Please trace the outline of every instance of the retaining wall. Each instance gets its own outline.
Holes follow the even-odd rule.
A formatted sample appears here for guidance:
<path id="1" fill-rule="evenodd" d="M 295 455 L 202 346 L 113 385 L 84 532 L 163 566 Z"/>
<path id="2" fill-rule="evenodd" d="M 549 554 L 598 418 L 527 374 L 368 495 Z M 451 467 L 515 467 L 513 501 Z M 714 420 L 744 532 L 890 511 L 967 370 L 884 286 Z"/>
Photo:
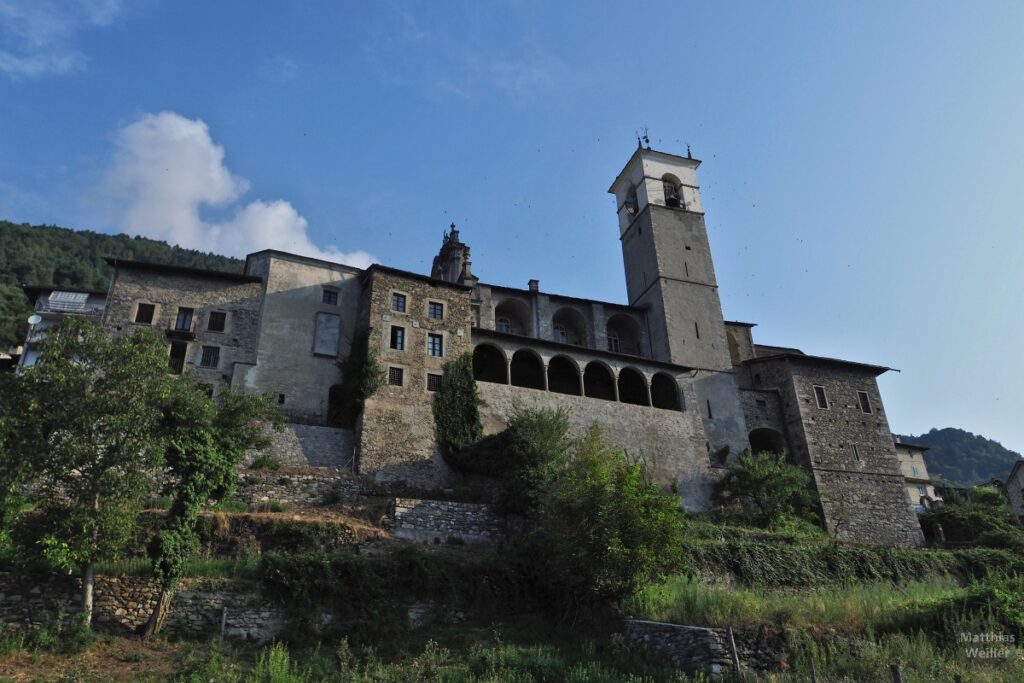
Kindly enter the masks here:
<path id="1" fill-rule="evenodd" d="M 340 428 L 290 422 L 285 424 L 283 430 L 279 432 L 264 427 L 272 442 L 264 452 L 277 458 L 286 467 L 350 468 L 353 462 L 356 439 L 353 430 Z M 244 462 L 247 466 L 259 453 L 253 451 L 248 454 Z"/>
<path id="2" fill-rule="evenodd" d="M 632 619 L 626 619 L 625 626 L 628 639 L 632 646 L 644 649 L 654 659 L 671 665 L 689 675 L 701 673 L 712 675 L 733 672 L 733 666 L 727 629 L 702 627 Z M 739 660 L 743 669 L 758 672 L 776 672 L 785 669 L 787 648 L 784 632 L 772 632 L 765 629 L 734 629 L 734 639 Z"/>
<path id="3" fill-rule="evenodd" d="M 455 542 L 470 544 L 492 543 L 506 534 L 506 520 L 494 513 L 490 505 L 406 498 L 395 498 L 388 522 L 394 536 L 402 539 L 433 544 Z"/>

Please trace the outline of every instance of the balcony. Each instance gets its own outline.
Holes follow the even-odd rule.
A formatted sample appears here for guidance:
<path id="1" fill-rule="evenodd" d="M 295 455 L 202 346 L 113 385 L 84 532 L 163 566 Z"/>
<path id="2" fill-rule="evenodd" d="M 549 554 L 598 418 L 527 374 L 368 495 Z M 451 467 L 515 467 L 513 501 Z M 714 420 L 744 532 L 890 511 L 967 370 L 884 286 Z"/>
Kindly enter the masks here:
<path id="1" fill-rule="evenodd" d="M 196 339 L 195 319 L 191 317 L 184 319 L 180 316 L 176 319 L 169 322 L 166 332 L 167 336 L 172 339 L 186 340 L 190 341 Z"/>

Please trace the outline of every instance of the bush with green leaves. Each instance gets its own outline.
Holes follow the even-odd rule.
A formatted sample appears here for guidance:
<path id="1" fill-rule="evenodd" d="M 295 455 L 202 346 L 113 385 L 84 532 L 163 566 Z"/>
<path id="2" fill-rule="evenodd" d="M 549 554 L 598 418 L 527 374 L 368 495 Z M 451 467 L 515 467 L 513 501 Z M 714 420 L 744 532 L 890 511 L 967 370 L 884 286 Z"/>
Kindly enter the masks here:
<path id="1" fill-rule="evenodd" d="M 983 486 L 970 489 L 966 500 L 955 502 L 931 509 L 919 516 L 922 528 L 929 541 L 937 543 L 940 539 L 938 528 L 941 527 L 945 542 L 953 545 L 1003 548 L 1024 554 L 1024 531 L 1018 523 L 1001 491 L 993 487 Z"/>
<path id="2" fill-rule="evenodd" d="M 717 503 L 725 506 L 738 505 L 749 514 L 753 522 L 765 528 L 793 526 L 793 519 L 797 518 L 813 524 L 820 524 L 820 507 L 816 493 L 812 489 L 810 475 L 802 468 L 788 463 L 783 455 L 771 453 L 757 453 L 743 452 L 735 463 L 731 464 L 722 478 L 714 486 L 714 498 Z"/>
<path id="3" fill-rule="evenodd" d="M 369 342 L 374 328 L 368 326 L 361 326 L 353 333 L 349 355 L 339 363 L 342 377 L 336 396 L 332 394 L 332 398 L 328 420 L 329 424 L 336 426 L 350 428 L 354 427 L 366 402 L 384 383 L 384 371 L 379 362 L 377 348 Z"/>
<path id="4" fill-rule="evenodd" d="M 445 365 L 440 389 L 434 395 L 432 404 L 435 428 L 435 438 L 447 463 L 455 469 L 460 469 L 459 453 L 479 440 L 483 432 L 479 411 L 480 401 L 473 373 L 472 354 L 467 352 Z"/>

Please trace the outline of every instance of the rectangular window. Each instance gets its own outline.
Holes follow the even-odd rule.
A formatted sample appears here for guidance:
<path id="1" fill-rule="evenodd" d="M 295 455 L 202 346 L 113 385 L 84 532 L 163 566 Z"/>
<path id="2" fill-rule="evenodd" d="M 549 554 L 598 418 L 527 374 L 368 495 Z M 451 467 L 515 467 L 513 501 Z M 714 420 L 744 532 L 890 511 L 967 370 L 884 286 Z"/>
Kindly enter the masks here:
<path id="1" fill-rule="evenodd" d="M 169 366 L 172 373 L 176 375 L 182 374 L 184 369 L 185 360 L 187 352 L 187 343 L 179 341 L 175 341 L 170 343 L 169 360 Z"/>
<path id="2" fill-rule="evenodd" d="M 219 354 L 220 348 L 215 346 L 203 346 L 200 366 L 206 368 L 217 368 L 219 364 Z"/>
<path id="3" fill-rule="evenodd" d="M 397 293 L 392 293 L 391 306 L 391 310 L 398 312 L 406 312 L 407 299 L 405 295 Z"/>
<path id="4" fill-rule="evenodd" d="M 916 477 L 919 476 L 919 470 L 917 466 L 912 464 L 911 468 L 912 472 L 912 475 Z"/>
<path id="5" fill-rule="evenodd" d="M 428 302 L 428 318 L 435 320 L 444 320 L 444 304 L 436 302 Z"/>
<path id="6" fill-rule="evenodd" d="M 620 351 L 620 341 L 617 335 L 609 335 L 607 338 L 608 351 L 616 353 Z"/>
<path id="7" fill-rule="evenodd" d="M 814 385 L 813 386 L 816 401 L 818 409 L 828 409 L 828 402 L 824 386 Z"/>
<path id="8" fill-rule="evenodd" d="M 867 392 L 863 391 L 858 391 L 858 396 L 860 408 L 863 413 L 870 414 L 873 412 L 872 409 L 869 396 Z"/>
<path id="9" fill-rule="evenodd" d="M 180 331 L 191 331 L 192 327 L 194 312 L 194 308 L 178 307 L 174 330 Z"/>
<path id="10" fill-rule="evenodd" d="M 435 392 L 440 390 L 442 382 L 442 375 L 428 373 L 427 378 L 427 390 L 431 392 Z"/>
<path id="11" fill-rule="evenodd" d="M 861 459 L 858 447 L 855 443 L 850 446 L 851 453 L 853 457 L 856 461 L 860 461 Z"/>
<path id="12" fill-rule="evenodd" d="M 137 308 L 134 322 L 141 324 L 152 324 L 155 312 L 155 304 L 139 303 Z"/>
<path id="13" fill-rule="evenodd" d="M 340 336 L 340 316 L 331 313 L 319 312 L 315 314 L 314 342 L 312 351 L 314 355 L 336 356 L 338 352 Z"/>
<path id="14" fill-rule="evenodd" d="M 394 367 L 390 367 L 388 374 L 388 383 L 393 386 L 403 386 L 404 372 L 403 368 Z"/>
<path id="15" fill-rule="evenodd" d="M 213 332 L 224 332 L 226 325 L 226 313 L 214 311 L 209 314 L 207 330 Z"/>
<path id="16" fill-rule="evenodd" d="M 329 305 L 337 305 L 338 301 L 338 291 L 334 289 L 324 288 L 322 292 L 322 303 Z"/>
<path id="17" fill-rule="evenodd" d="M 920 496 L 925 496 L 928 494 L 924 485 L 918 485 L 917 489 Z"/>
<path id="18" fill-rule="evenodd" d="M 400 350 L 404 350 L 405 342 L 405 328 L 398 326 L 391 326 L 390 349 Z"/>
<path id="19" fill-rule="evenodd" d="M 441 357 L 443 356 L 443 336 L 439 334 L 428 334 L 428 353 L 430 356 Z"/>

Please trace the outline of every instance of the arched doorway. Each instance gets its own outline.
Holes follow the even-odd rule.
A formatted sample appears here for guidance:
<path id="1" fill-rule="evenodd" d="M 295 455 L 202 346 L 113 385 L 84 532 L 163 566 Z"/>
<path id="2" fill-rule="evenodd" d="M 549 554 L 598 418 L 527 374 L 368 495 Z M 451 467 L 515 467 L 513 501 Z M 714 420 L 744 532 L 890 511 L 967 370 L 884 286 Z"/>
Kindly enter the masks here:
<path id="1" fill-rule="evenodd" d="M 678 385 L 674 379 L 665 373 L 658 373 L 653 376 L 651 383 L 651 395 L 653 407 L 671 410 L 680 410 L 680 402 Z"/>
<path id="2" fill-rule="evenodd" d="M 508 370 L 504 353 L 497 347 L 487 344 L 482 344 L 473 349 L 473 366 L 474 378 L 478 381 L 483 381 L 504 384 L 508 384 Z"/>
<path id="3" fill-rule="evenodd" d="M 749 440 L 752 453 L 762 453 L 766 452 L 780 455 L 785 453 L 787 449 L 785 437 L 779 431 L 768 428 L 759 428 L 752 430 L 749 434 Z"/>
<path id="4" fill-rule="evenodd" d="M 609 368 L 601 363 L 592 360 L 585 368 L 584 377 L 584 388 L 585 396 L 592 398 L 597 398 L 607 400 L 615 400 L 615 383 L 612 373 Z"/>
<path id="5" fill-rule="evenodd" d="M 510 368 L 511 372 L 511 385 L 543 390 L 545 386 L 545 375 L 543 363 L 537 354 L 529 350 L 521 349 L 513 354 Z"/>
<path id="6" fill-rule="evenodd" d="M 548 378 L 548 388 L 551 392 L 581 396 L 581 381 L 578 368 L 575 363 L 565 356 L 556 356 L 549 361 L 547 370 Z"/>
<path id="7" fill-rule="evenodd" d="M 632 368 L 625 368 L 619 371 L 618 380 L 618 393 L 620 402 L 638 405 L 648 406 L 647 386 L 643 375 L 638 371 Z"/>

